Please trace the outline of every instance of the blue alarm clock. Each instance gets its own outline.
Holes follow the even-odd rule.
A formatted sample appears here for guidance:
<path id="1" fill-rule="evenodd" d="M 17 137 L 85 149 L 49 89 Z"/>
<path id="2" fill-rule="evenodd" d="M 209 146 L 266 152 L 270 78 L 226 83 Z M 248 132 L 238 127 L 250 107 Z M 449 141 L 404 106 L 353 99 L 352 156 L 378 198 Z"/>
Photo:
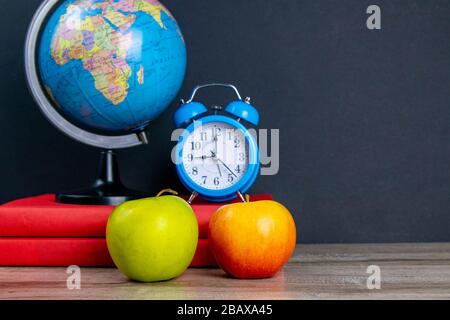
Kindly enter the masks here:
<path id="1" fill-rule="evenodd" d="M 186 128 L 181 135 L 175 150 L 176 168 L 179 177 L 184 186 L 192 193 L 188 202 L 192 202 L 195 197 L 199 196 L 208 201 L 221 202 L 234 199 L 239 196 L 245 202 L 243 195 L 254 183 L 259 173 L 260 165 L 260 155 L 256 140 L 242 122 L 257 126 L 259 122 L 259 114 L 255 107 L 250 104 L 250 98 L 242 99 L 240 94 L 236 87 L 230 84 L 213 83 L 195 87 L 189 100 L 185 102 L 182 99 L 182 104 L 174 115 L 174 123 L 177 128 Z M 223 109 L 216 106 L 211 111 L 202 103 L 194 100 L 197 92 L 203 88 L 220 86 L 233 89 L 238 99 L 231 102 Z"/>

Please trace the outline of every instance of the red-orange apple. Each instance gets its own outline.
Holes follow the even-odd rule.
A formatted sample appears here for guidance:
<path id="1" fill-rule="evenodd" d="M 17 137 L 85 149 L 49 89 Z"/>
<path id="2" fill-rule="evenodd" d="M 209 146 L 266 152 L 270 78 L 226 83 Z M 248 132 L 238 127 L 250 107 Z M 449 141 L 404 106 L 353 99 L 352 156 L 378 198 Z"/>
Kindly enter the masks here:
<path id="1" fill-rule="evenodd" d="M 224 271 L 236 278 L 266 278 L 275 275 L 291 257 L 296 243 L 296 227 L 292 215 L 283 205 L 274 201 L 258 201 L 226 205 L 219 208 L 210 220 L 209 229 L 210 246 L 217 262 Z"/>

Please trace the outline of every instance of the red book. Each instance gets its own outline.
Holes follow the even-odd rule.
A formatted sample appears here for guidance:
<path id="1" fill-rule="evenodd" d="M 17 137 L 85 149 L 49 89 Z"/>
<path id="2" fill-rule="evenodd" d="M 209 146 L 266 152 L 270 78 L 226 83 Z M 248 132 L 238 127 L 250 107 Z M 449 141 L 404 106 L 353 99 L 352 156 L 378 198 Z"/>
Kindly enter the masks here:
<path id="1" fill-rule="evenodd" d="M 114 264 L 109 254 L 105 239 L 99 238 L 0 238 L 0 266 L 46 266 L 50 267 L 61 266 L 77 265 L 81 267 L 114 267 Z M 209 248 L 207 240 L 200 239 L 197 248 L 191 267 L 212 267 L 217 265 L 212 253 Z"/>
<path id="2" fill-rule="evenodd" d="M 55 196 L 48 194 L 13 201 L 0 206 L 0 237 L 66 237 L 70 238 L 75 237 L 105 237 L 107 220 L 113 209 L 113 206 L 88 205 L 84 206 L 67 204 L 60 204 L 55 201 Z"/>
<path id="3" fill-rule="evenodd" d="M 21 237 L 26 238 L 41 237 L 50 238 L 54 237 L 59 238 L 75 238 L 79 237 L 84 238 L 105 237 L 107 220 L 113 209 L 113 206 L 85 205 L 73 205 L 56 203 L 54 195 L 43 195 L 39 196 L 26 198 L 10 202 L 0 206 L 0 237 Z M 209 220 L 216 210 L 226 203 L 210 203 L 197 198 L 192 206 L 197 218 L 199 225 L 199 238 L 207 238 Z M 251 197 L 250 201 L 265 200 L 271 199 L 271 195 L 256 195 Z"/>
<path id="4" fill-rule="evenodd" d="M 213 254 L 209 247 L 209 244 L 207 239 L 199 239 L 198 246 L 197 244 L 197 249 L 190 267 L 217 267 L 217 264 Z"/>
<path id="5" fill-rule="evenodd" d="M 86 238 L 84 239 L 58 238 L 0 238 L 0 266 L 66 266 L 73 265 L 99 267 L 112 266 L 114 265 L 110 257 L 106 244 L 106 240 L 101 238 Z"/>

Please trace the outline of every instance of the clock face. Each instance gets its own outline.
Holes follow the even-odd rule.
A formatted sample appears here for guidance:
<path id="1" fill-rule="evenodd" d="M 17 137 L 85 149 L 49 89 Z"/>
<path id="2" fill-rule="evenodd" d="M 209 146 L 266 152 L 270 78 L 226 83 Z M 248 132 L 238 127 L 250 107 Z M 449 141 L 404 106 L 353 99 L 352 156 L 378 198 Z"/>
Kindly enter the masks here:
<path id="1" fill-rule="evenodd" d="M 240 181 L 245 175 L 248 169 L 249 159 L 249 149 L 247 141 L 242 131 L 226 123 L 220 122 L 210 122 L 197 127 L 194 130 L 186 139 L 182 151 L 182 164 L 190 179 L 196 184 L 201 187 L 212 190 L 222 190 L 231 187 Z"/>

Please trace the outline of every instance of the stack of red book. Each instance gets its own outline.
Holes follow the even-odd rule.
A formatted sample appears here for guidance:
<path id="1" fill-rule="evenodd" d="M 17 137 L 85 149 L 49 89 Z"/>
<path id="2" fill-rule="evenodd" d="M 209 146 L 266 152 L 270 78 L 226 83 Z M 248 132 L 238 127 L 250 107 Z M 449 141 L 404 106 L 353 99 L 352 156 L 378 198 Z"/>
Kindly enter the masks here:
<path id="1" fill-rule="evenodd" d="M 112 206 L 78 205 L 71 205 L 56 203 L 54 195 L 43 195 L 14 201 L 0 206 L 0 266 L 65 266 L 72 265 L 102 267 L 115 266 L 107 250 L 105 236 L 107 220 L 113 209 Z M 210 203 L 197 199 L 192 206 L 197 217 L 199 225 L 199 243 L 191 267 L 208 267 L 217 265 L 208 245 L 208 225 L 211 217 L 217 209 L 224 204 Z M 270 199 L 270 195 L 251 196 L 250 201 Z"/>

